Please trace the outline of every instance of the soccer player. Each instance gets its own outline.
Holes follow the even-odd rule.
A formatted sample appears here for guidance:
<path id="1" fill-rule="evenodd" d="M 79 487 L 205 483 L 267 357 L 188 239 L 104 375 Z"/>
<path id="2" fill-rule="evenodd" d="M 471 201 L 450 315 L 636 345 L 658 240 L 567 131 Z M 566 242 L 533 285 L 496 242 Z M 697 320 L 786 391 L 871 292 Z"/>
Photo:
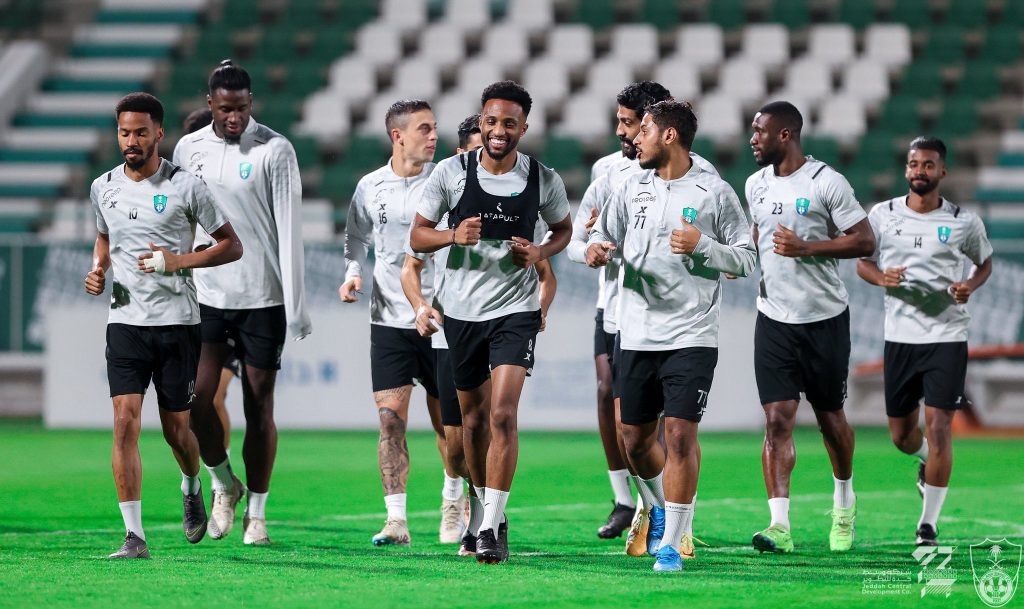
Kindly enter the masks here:
<path id="1" fill-rule="evenodd" d="M 637 557 L 645 555 L 648 506 L 637 505 L 630 492 L 628 480 L 631 475 L 638 490 L 641 483 L 629 469 L 621 437 L 618 399 L 614 389 L 615 381 L 614 351 L 620 268 L 617 257 L 612 257 L 600 274 L 594 345 L 595 365 L 598 381 L 598 425 L 607 462 L 614 498 L 614 506 L 605 524 L 597 530 L 600 538 L 618 538 L 628 526 L 626 553 Z M 649 105 L 671 98 L 671 92 L 657 82 L 643 81 L 628 85 L 617 95 L 616 134 L 621 143 L 620 150 L 599 159 L 592 166 L 592 181 L 584 195 L 573 224 L 573 236 L 566 252 L 571 260 L 585 264 L 588 237 L 597 217 L 609 196 L 632 174 L 641 171 L 633 141 L 639 133 L 642 116 Z M 691 151 L 691 160 L 703 169 L 717 176 L 717 170 L 707 161 Z"/>
<path id="2" fill-rule="evenodd" d="M 621 251 L 623 269 L 618 324 L 620 334 L 619 369 L 622 433 L 628 457 L 641 482 L 640 489 L 651 512 L 647 540 L 648 552 L 657 557 L 654 571 L 681 571 L 681 550 L 693 544 L 688 533 L 699 472 L 697 431 L 708 400 L 718 354 L 718 321 L 721 298 L 720 273 L 747 276 L 756 262 L 746 217 L 733 189 L 716 175 L 694 164 L 689 154 L 697 129 L 697 120 L 689 103 L 666 99 L 649 107 L 634 142 L 642 172 L 631 175 L 613 194 L 601 212 L 587 249 L 587 261 L 590 266 L 604 266 L 613 251 Z M 658 443 L 659 415 L 664 412 L 665 448 Z"/>
<path id="3" fill-rule="evenodd" d="M 372 387 L 380 421 L 378 457 L 387 514 L 385 527 L 371 539 L 374 545 L 408 545 L 410 541 L 406 510 L 409 458 L 406 436 L 409 405 L 414 383 L 417 379 L 426 390 L 428 410 L 446 470 L 443 490 L 441 542 L 458 543 L 462 535 L 466 504 L 461 495 L 463 480 L 445 458 L 445 432 L 442 423 L 431 340 L 416 332 L 416 312 L 405 299 L 401 281 L 406 242 L 415 211 L 429 177 L 435 166 L 433 162 L 438 137 L 435 118 L 430 105 L 423 100 L 400 100 L 390 106 L 384 121 L 392 146 L 392 156 L 386 165 L 362 178 L 357 185 L 349 210 L 345 241 L 346 273 L 338 294 L 344 303 L 356 302 L 362 289 L 362 276 L 369 248 L 375 249 L 376 261 L 373 270 L 373 290 L 370 298 Z M 428 262 L 429 274 L 433 274 L 432 265 Z"/>
<path id="4" fill-rule="evenodd" d="M 453 470 L 470 482 L 469 521 L 462 536 L 458 554 L 462 556 L 475 555 L 477 534 L 483 518 L 483 505 L 475 494 L 466 464 L 463 440 L 462 417 L 453 375 L 448 347 L 443 331 L 437 330 L 443 323 L 443 307 L 440 295 L 444 281 L 444 271 L 447 265 L 448 253 L 444 248 L 433 253 L 434 276 L 432 301 L 428 301 L 422 292 L 420 274 L 426 264 L 419 254 L 412 256 L 410 248 L 402 270 L 402 285 L 406 295 L 416 312 L 416 328 L 421 335 L 431 337 L 436 363 L 437 382 L 448 461 Z M 541 331 L 557 287 L 556 279 L 549 260 L 543 260 L 535 264 L 538 274 L 542 318 Z M 482 148 L 479 114 L 475 114 L 463 120 L 458 129 L 458 144 L 456 155 Z M 452 495 L 445 494 L 444 499 L 452 501 Z M 444 217 L 438 226 L 446 224 Z M 461 483 L 457 492 L 461 495 Z"/>
<path id="5" fill-rule="evenodd" d="M 858 262 L 858 275 L 869 283 L 885 288 L 884 375 L 886 408 L 893 442 L 900 451 L 919 458 L 919 488 L 923 497 L 923 510 L 917 526 L 916 543 L 920 546 L 937 546 L 937 521 L 946 495 L 952 467 L 952 422 L 956 411 L 965 405 L 964 388 L 966 370 L 969 317 L 966 305 L 971 295 L 991 276 L 993 249 L 980 218 L 940 196 L 939 186 L 946 173 L 946 145 L 935 137 L 917 137 L 909 145 L 905 173 L 910 193 L 875 205 L 868 217 L 878 243 L 875 254 Z M 925 434 L 919 429 L 920 399 L 924 398 Z M 965 259 L 974 263 L 964 280 Z"/>
<path id="6" fill-rule="evenodd" d="M 112 464 L 119 505 L 127 531 L 122 547 L 109 558 L 150 558 L 141 519 L 141 462 L 138 447 L 143 397 L 151 381 L 155 387 L 163 433 L 182 471 L 183 527 L 189 543 L 198 543 L 205 535 L 207 517 L 201 491 L 198 442 L 189 427 L 189 410 L 192 400 L 199 349 L 199 310 L 191 270 L 197 268 L 224 264 L 240 259 L 243 248 L 233 229 L 220 212 L 204 183 L 159 156 L 158 147 L 164 136 L 162 103 L 147 93 L 131 93 L 120 100 L 116 107 L 118 145 L 126 162 L 100 176 L 91 185 L 90 198 L 96 214 L 97 236 L 94 247 L 93 267 L 84 280 L 87 293 L 98 296 L 104 292 L 107 272 L 113 270 L 111 304 L 106 336 L 107 371 L 114 412 L 114 436 Z M 190 252 L 197 222 L 213 236 L 215 244 L 200 252 Z"/>
<path id="7" fill-rule="evenodd" d="M 797 108 L 784 100 L 764 105 L 753 119 L 750 143 L 756 163 L 763 168 L 747 179 L 745 192 L 753 222 L 752 233 L 760 255 L 761 273 L 754 341 L 755 378 L 766 419 L 762 463 L 771 517 L 770 527 L 753 535 L 753 546 L 762 552 L 792 552 L 793 546 L 789 516 L 790 477 L 796 460 L 792 433 L 801 392 L 812 406 L 832 464 L 834 487 L 830 548 L 834 551 L 848 551 L 854 542 L 856 513 L 852 465 L 855 435 L 844 414 L 850 347 L 848 295 L 838 273 L 838 259 L 866 257 L 874 251 L 875 241 L 867 218 L 847 180 L 830 166 L 803 154 L 800 138 L 803 121 Z"/>
<path id="8" fill-rule="evenodd" d="M 409 238 L 412 250 L 424 254 L 450 246 L 442 293 L 443 321 L 462 413 L 467 464 L 477 495 L 484 502 L 484 515 L 476 543 L 477 562 L 493 564 L 508 560 L 508 525 L 504 513 L 518 457 L 517 410 L 523 385 L 534 364 L 535 339 L 542 323 L 536 263 L 559 253 L 568 243 L 572 229 L 563 181 L 556 173 L 517 151 L 517 144 L 527 130 L 527 118 L 533 102 L 528 92 L 513 81 L 501 81 L 488 86 L 482 93 L 481 129 L 484 148 L 441 161 L 429 179 Z M 447 212 L 449 230 L 434 229 Z M 552 233 L 546 240 L 539 219 L 548 224 Z"/>
<path id="9" fill-rule="evenodd" d="M 224 447 L 228 450 L 230 442 L 230 420 L 226 405 L 227 392 L 232 379 L 241 376 L 240 363 L 236 357 L 231 356 L 222 370 L 218 387 L 213 399 L 213 404 L 224 431 Z M 208 107 L 194 110 L 185 118 L 183 125 L 184 134 L 190 134 L 212 123 L 212 113 Z M 197 249 L 208 247 L 209 243 L 197 245 Z"/>
<path id="10" fill-rule="evenodd" d="M 274 420 L 274 387 L 286 336 L 299 340 L 310 334 L 313 328 L 305 308 L 301 208 L 301 183 L 295 151 L 288 139 L 252 119 L 251 79 L 245 70 L 226 59 L 210 76 L 208 102 L 213 118 L 211 124 L 179 140 L 173 158 L 207 183 L 248 249 L 245 257 L 233 267 L 207 270 L 196 274 L 202 321 L 202 348 L 197 375 L 193 425 L 200 444 L 201 454 L 213 480 L 213 498 L 208 530 L 213 539 L 223 539 L 233 527 L 236 506 L 247 489 L 232 471 L 224 442 L 225 433 L 213 403 L 225 363 L 234 354 L 242 363 L 242 389 L 246 427 L 242 450 L 248 493 L 243 526 L 243 544 L 269 545 L 265 512 L 277 444 L 277 432 Z"/>

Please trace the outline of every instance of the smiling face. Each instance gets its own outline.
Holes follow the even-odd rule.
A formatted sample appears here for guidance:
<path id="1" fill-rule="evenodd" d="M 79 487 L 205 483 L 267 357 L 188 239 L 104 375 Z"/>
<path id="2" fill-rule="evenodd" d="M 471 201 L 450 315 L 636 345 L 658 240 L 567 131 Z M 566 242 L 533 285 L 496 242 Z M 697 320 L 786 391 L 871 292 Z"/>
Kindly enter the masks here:
<path id="1" fill-rule="evenodd" d="M 495 98 L 487 101 L 482 110 L 480 126 L 484 149 L 492 159 L 499 161 L 515 151 L 519 141 L 527 129 L 526 117 L 521 106 L 514 102 Z"/>
<path id="2" fill-rule="evenodd" d="M 252 95 L 248 89 L 234 90 L 220 88 L 215 90 L 208 97 L 208 104 L 212 113 L 215 130 L 223 138 L 230 141 L 237 141 L 243 133 L 249 122 L 252 110 Z"/>
<path id="3" fill-rule="evenodd" d="M 623 155 L 632 160 L 637 157 L 637 151 L 633 142 L 640 130 L 641 120 L 633 110 L 619 104 L 616 116 L 617 123 L 616 130 L 616 136 L 620 139 L 620 143 Z"/>
<path id="4" fill-rule="evenodd" d="M 918 195 L 925 195 L 935 190 L 948 171 L 938 151 L 919 149 L 911 149 L 908 153 L 905 175 L 911 191 Z"/>
<path id="5" fill-rule="evenodd" d="M 785 142 L 790 138 L 790 131 L 786 128 L 780 128 L 777 121 L 773 121 L 771 115 L 759 112 L 755 116 L 751 125 L 752 133 L 750 143 L 755 161 L 758 166 L 778 165 L 785 157 Z"/>
<path id="6" fill-rule="evenodd" d="M 666 137 L 671 137 L 669 132 L 674 130 L 662 130 L 652 118 L 650 114 L 646 114 L 641 121 L 638 132 L 633 141 L 640 167 L 644 169 L 656 169 L 662 167 L 668 160 L 668 151 L 666 147 Z"/>
<path id="7" fill-rule="evenodd" d="M 117 117 L 119 146 L 127 166 L 133 170 L 139 170 L 156 155 L 158 143 L 164 138 L 164 132 L 161 126 L 153 121 L 152 117 L 149 113 L 125 111 L 120 113 Z"/>
<path id="8" fill-rule="evenodd" d="M 402 147 L 405 158 L 413 163 L 420 164 L 432 161 L 435 154 L 438 135 L 435 117 L 432 111 L 428 109 L 423 109 L 412 113 L 406 116 L 404 128 L 396 128 L 392 130 L 392 140 L 394 144 Z"/>

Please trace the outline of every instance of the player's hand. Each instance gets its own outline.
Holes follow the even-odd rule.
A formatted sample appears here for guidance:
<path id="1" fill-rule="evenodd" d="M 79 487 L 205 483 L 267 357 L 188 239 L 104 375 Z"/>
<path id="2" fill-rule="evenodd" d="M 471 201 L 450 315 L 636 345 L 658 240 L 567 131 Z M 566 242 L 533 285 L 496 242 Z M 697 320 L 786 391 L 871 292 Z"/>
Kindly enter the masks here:
<path id="1" fill-rule="evenodd" d="M 513 236 L 510 243 L 513 263 L 520 268 L 527 268 L 543 259 L 539 247 L 538 247 L 528 240 L 521 237 Z"/>
<path id="2" fill-rule="evenodd" d="M 362 294 L 362 282 L 361 277 L 352 277 L 341 285 L 338 290 L 340 299 L 346 303 L 353 303 L 358 301 L 356 294 Z"/>
<path id="3" fill-rule="evenodd" d="M 598 210 L 595 208 L 591 210 L 591 216 L 589 220 L 585 224 L 586 233 L 590 234 L 591 233 L 599 215 Z"/>
<path id="4" fill-rule="evenodd" d="M 681 229 L 674 229 L 671 234 L 670 243 L 672 253 L 677 254 L 691 254 L 695 249 L 702 235 L 700 231 L 683 217 L 681 217 L 682 225 Z"/>
<path id="5" fill-rule="evenodd" d="M 443 324 L 443 318 L 439 311 L 427 305 L 422 305 L 417 310 L 415 322 L 417 330 L 421 336 L 428 337 L 436 333 Z"/>
<path id="6" fill-rule="evenodd" d="M 587 265 L 593 268 L 601 267 L 605 265 L 609 262 L 611 253 L 616 249 L 614 244 L 607 241 L 590 244 L 586 251 L 586 259 Z"/>
<path id="7" fill-rule="evenodd" d="M 539 332 L 543 332 L 546 328 L 546 312 L 541 311 L 541 321 L 539 329 Z"/>
<path id="8" fill-rule="evenodd" d="M 957 282 L 950 286 L 949 291 L 954 298 L 956 304 L 966 304 L 973 292 L 973 288 L 968 284 L 964 282 Z"/>
<path id="9" fill-rule="evenodd" d="M 773 233 L 774 253 L 781 256 L 794 258 L 801 257 L 806 255 L 806 248 L 804 240 L 800 238 L 790 229 L 778 223 L 778 229 Z"/>
<path id="10" fill-rule="evenodd" d="M 85 289 L 88 294 L 93 295 L 99 295 L 103 293 L 105 286 L 105 270 L 101 267 L 97 266 L 85 276 Z"/>
<path id="11" fill-rule="evenodd" d="M 482 218 L 479 216 L 464 219 L 455 230 L 455 243 L 459 245 L 466 246 L 476 245 L 480 241 L 482 225 Z"/>
<path id="12" fill-rule="evenodd" d="M 739 276 L 728 273 L 723 273 L 723 274 L 725 278 L 730 280 L 734 280 L 738 278 L 738 277 Z"/>
<path id="13" fill-rule="evenodd" d="M 151 251 L 143 254 L 138 257 L 138 269 L 146 273 L 173 273 L 181 269 L 180 257 L 164 247 L 157 246 L 151 242 L 150 247 Z"/>
<path id="14" fill-rule="evenodd" d="M 905 271 L 907 267 L 903 266 L 904 267 L 894 267 L 886 269 L 883 274 L 881 287 L 890 288 L 899 288 L 905 278 Z"/>

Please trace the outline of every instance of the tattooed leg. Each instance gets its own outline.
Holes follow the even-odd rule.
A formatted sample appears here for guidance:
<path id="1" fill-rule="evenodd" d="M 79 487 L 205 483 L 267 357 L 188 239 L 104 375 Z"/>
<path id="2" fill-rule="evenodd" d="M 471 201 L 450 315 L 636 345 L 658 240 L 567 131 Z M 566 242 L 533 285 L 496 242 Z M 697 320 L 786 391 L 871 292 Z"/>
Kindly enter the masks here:
<path id="1" fill-rule="evenodd" d="M 380 422 L 380 430 L 378 450 L 378 458 L 384 494 L 384 496 L 405 493 L 409 469 L 409 457 L 406 439 L 406 432 L 409 403 L 412 391 L 412 385 L 373 392 L 378 411 Z"/>

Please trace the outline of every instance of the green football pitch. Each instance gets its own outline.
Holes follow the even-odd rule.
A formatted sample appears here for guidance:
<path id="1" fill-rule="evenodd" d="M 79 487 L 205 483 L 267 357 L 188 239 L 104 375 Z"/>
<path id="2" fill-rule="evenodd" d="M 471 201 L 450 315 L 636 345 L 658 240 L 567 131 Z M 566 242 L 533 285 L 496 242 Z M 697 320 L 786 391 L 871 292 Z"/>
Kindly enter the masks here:
<path id="1" fill-rule="evenodd" d="M 707 606 L 984 607 L 975 592 L 968 546 L 992 538 L 1024 543 L 1024 440 L 956 439 L 953 481 L 940 523 L 940 541 L 954 547 L 950 561 L 939 555 L 924 570 L 913 556 L 913 535 L 920 508 L 913 461 L 894 450 L 884 429 L 858 429 L 855 477 L 859 511 L 855 552 L 832 556 L 827 545 L 832 485 L 827 459 L 816 430 L 799 430 L 791 512 L 796 550 L 792 555 L 758 555 L 749 545 L 752 532 L 769 524 L 760 466 L 758 433 L 703 433 L 703 459 L 694 534 L 707 543 L 681 574 L 653 574 L 652 559 L 625 557 L 622 540 L 602 541 L 594 534 L 611 507 L 607 477 L 596 434 L 524 433 L 509 508 L 511 561 L 499 566 L 481 566 L 437 542 L 442 474 L 431 434 L 417 433 L 410 437 L 412 464 L 409 486 L 411 548 L 373 548 L 369 539 L 382 526 L 384 510 L 376 467 L 376 435 L 369 432 L 283 432 L 268 510 L 272 547 L 243 547 L 240 521 L 227 539 L 189 546 L 181 531 L 180 475 L 159 433 L 146 432 L 141 440 L 144 468 L 143 515 L 152 561 L 107 561 L 104 556 L 118 547 L 124 536 L 109 466 L 110 432 L 46 431 L 37 424 L 0 422 L 0 606 L 23 607 L 442 607 L 703 607 Z M 948 595 L 920 583 L 939 576 L 956 578 Z M 1024 595 L 1018 594 L 1008 606 L 1022 606 Z"/>

